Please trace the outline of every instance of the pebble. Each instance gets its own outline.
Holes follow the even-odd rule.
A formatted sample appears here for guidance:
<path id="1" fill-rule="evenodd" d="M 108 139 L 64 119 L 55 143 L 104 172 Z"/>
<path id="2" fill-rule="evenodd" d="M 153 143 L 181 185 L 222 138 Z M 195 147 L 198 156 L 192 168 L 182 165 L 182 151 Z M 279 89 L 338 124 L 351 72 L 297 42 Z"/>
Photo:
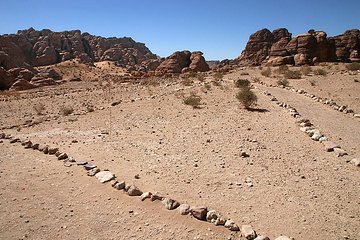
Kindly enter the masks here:
<path id="1" fill-rule="evenodd" d="M 48 151 L 49 147 L 47 146 L 46 145 L 43 149 L 43 153 L 46 154 L 48 154 Z"/>
<path id="2" fill-rule="evenodd" d="M 57 148 L 48 148 L 48 154 L 52 155 L 56 154 L 56 151 L 57 153 L 59 149 Z"/>
<path id="3" fill-rule="evenodd" d="M 207 212 L 207 207 L 203 206 L 197 206 L 199 207 L 195 207 L 191 208 L 190 212 L 192 216 L 199 220 L 204 220 L 205 222 L 207 214 L 208 210 Z"/>
<path id="4" fill-rule="evenodd" d="M 125 182 L 123 181 L 116 183 L 114 186 L 115 189 L 120 190 L 125 188 Z"/>
<path id="5" fill-rule="evenodd" d="M 240 230 L 238 226 L 236 225 L 234 221 L 229 219 L 228 221 L 227 219 L 224 225 L 226 229 L 227 228 L 232 231 L 238 231 Z"/>
<path id="6" fill-rule="evenodd" d="M 243 235 L 246 239 L 251 240 L 255 239 L 257 235 L 256 236 L 256 232 L 253 229 L 251 225 L 242 225 L 241 229 L 242 237 Z"/>
<path id="7" fill-rule="evenodd" d="M 97 167 L 95 164 L 89 163 L 84 164 L 83 166 L 85 170 L 89 170 L 93 169 Z"/>
<path id="8" fill-rule="evenodd" d="M 143 192 L 138 188 L 134 185 L 131 185 L 128 190 L 127 193 L 129 196 L 141 196 Z"/>
<path id="9" fill-rule="evenodd" d="M 360 158 L 355 158 L 351 160 L 352 161 L 350 162 L 355 164 L 355 166 L 360 167 Z"/>
<path id="10" fill-rule="evenodd" d="M 219 218 L 219 213 L 214 210 L 209 210 L 211 211 L 208 211 L 206 216 L 206 220 L 210 222 L 214 221 Z"/>
<path id="11" fill-rule="evenodd" d="M 182 204 L 178 207 L 178 211 L 179 211 L 181 215 L 186 215 L 190 213 L 190 206 L 187 204 Z"/>
<path id="12" fill-rule="evenodd" d="M 58 156 L 58 160 L 63 160 L 69 157 L 67 155 L 66 153 L 62 153 Z"/>
<path id="13" fill-rule="evenodd" d="M 163 197 L 158 193 L 156 193 L 151 196 L 151 201 L 160 200 L 161 201 L 165 198 Z"/>
<path id="14" fill-rule="evenodd" d="M 39 148 L 39 144 L 37 143 L 36 143 L 32 145 L 32 149 L 37 150 Z"/>
<path id="15" fill-rule="evenodd" d="M 115 178 L 114 174 L 113 174 L 109 171 L 101 171 L 97 173 L 96 172 L 95 177 L 102 183 L 104 183 L 109 181 Z"/>
<path id="16" fill-rule="evenodd" d="M 151 198 L 152 193 L 150 192 L 144 192 L 140 197 L 141 201 L 143 201 L 148 198 Z"/>
<path id="17" fill-rule="evenodd" d="M 317 141 L 319 141 L 320 138 L 324 136 L 318 131 L 315 131 L 312 136 L 311 139 Z"/>
<path id="18" fill-rule="evenodd" d="M 180 206 L 180 203 L 175 200 L 168 198 L 164 198 L 161 202 L 163 203 L 166 209 L 171 210 L 175 209 Z"/>
<path id="19" fill-rule="evenodd" d="M 339 148 L 333 148 L 333 150 L 338 157 L 341 157 L 347 155 L 347 154 L 343 149 Z"/>
<path id="20" fill-rule="evenodd" d="M 94 169 L 89 169 L 91 170 L 87 171 L 87 175 L 90 176 L 94 176 L 101 171 L 100 170 L 99 168 L 92 168 Z"/>

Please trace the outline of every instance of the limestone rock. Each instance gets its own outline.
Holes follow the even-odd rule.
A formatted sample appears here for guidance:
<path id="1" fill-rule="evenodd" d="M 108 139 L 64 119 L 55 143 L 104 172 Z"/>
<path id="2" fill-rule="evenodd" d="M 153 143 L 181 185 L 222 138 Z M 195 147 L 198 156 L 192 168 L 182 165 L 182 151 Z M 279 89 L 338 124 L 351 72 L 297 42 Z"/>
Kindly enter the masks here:
<path id="1" fill-rule="evenodd" d="M 256 236 L 256 232 L 253 229 L 251 225 L 242 225 L 241 228 L 242 237 L 243 235 L 246 239 L 251 240 L 255 239 L 257 235 Z"/>
<path id="2" fill-rule="evenodd" d="M 207 207 L 203 206 L 198 206 L 200 207 L 195 207 L 191 208 L 190 212 L 192 216 L 200 220 L 204 220 L 205 222 L 207 213 L 208 212 Z"/>
<path id="3" fill-rule="evenodd" d="M 127 194 L 130 196 L 141 196 L 143 192 L 138 188 L 136 186 L 132 185 L 131 185 L 127 191 Z"/>
<path id="4" fill-rule="evenodd" d="M 162 201 L 162 202 L 166 208 L 166 209 L 171 210 L 175 209 L 180 206 L 180 203 L 175 200 L 168 198 L 164 198 Z"/>
<path id="5" fill-rule="evenodd" d="M 190 206 L 187 204 L 182 204 L 178 207 L 178 211 L 179 211 L 181 215 L 186 215 L 190 213 Z"/>
<path id="6" fill-rule="evenodd" d="M 97 173 L 96 172 L 95 177 L 102 183 L 104 183 L 110 181 L 115 178 L 114 174 L 113 174 L 109 171 L 101 171 Z"/>

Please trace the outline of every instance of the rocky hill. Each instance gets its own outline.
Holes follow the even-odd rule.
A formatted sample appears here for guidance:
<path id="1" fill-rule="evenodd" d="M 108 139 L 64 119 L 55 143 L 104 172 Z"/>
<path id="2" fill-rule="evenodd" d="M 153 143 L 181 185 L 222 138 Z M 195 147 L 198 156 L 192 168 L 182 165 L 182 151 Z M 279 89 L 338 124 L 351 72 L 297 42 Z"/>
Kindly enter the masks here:
<path id="1" fill-rule="evenodd" d="M 280 28 L 271 32 L 267 29 L 260 30 L 251 35 L 245 49 L 237 60 L 242 65 L 259 65 L 263 64 L 271 66 L 277 66 L 285 64 L 302 65 L 312 65 L 318 62 L 351 62 L 360 61 L 360 30 L 356 29 L 348 30 L 341 35 L 333 37 L 327 37 L 326 33 L 322 31 L 309 30 L 308 33 L 293 37 L 286 28 Z"/>

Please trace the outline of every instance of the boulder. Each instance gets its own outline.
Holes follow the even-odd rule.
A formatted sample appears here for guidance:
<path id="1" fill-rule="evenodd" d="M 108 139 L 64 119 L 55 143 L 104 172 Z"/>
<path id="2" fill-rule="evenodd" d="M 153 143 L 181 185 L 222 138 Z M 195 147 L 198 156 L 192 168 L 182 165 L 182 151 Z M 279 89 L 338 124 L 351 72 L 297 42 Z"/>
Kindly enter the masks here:
<path id="1" fill-rule="evenodd" d="M 203 54 L 203 53 L 199 51 L 195 51 L 197 52 L 192 52 L 190 58 L 191 64 L 190 62 L 189 68 L 191 71 L 196 72 L 205 72 L 210 70 L 209 66 L 205 60 L 206 59 L 202 56 Z"/>
<path id="2" fill-rule="evenodd" d="M 26 80 L 22 79 L 17 80 L 15 83 L 13 83 L 9 90 L 13 90 L 18 91 L 31 89 L 36 87 L 35 85 L 31 83 Z"/>
<path id="3" fill-rule="evenodd" d="M 163 75 L 167 73 L 176 73 L 180 74 L 183 68 L 188 67 L 191 63 L 190 57 L 192 52 L 188 51 L 177 51 L 168 57 L 156 68 L 155 73 L 157 75 Z"/>

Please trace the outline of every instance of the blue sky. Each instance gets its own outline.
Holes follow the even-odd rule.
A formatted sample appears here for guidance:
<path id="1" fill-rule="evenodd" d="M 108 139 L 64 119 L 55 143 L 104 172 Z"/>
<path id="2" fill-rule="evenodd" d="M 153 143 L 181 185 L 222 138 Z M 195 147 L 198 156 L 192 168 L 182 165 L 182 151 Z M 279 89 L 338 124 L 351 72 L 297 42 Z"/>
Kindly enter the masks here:
<path id="1" fill-rule="evenodd" d="M 120 0 L 71 0 L 54 1 L 50 0 L 40 0 L 36 1 L 24 0 L 0 0 L 1 11 L 0 34 L 14 33 L 18 30 L 33 27 L 38 30 L 46 28 L 55 31 L 71 30 L 76 29 L 96 35 L 108 37 L 114 36 L 119 37 L 127 36 L 144 43 L 154 53 L 164 57 L 177 50 L 200 50 L 205 53 L 205 58 L 209 60 L 232 58 L 238 57 L 245 46 L 250 34 L 262 28 L 274 29 L 284 27 L 295 35 L 306 32 L 310 29 L 323 30 L 327 32 L 329 36 L 338 35 L 348 29 L 360 28 L 360 0 L 305 0 L 301 1 L 271 0 L 246 1 L 236 0 Z"/>

